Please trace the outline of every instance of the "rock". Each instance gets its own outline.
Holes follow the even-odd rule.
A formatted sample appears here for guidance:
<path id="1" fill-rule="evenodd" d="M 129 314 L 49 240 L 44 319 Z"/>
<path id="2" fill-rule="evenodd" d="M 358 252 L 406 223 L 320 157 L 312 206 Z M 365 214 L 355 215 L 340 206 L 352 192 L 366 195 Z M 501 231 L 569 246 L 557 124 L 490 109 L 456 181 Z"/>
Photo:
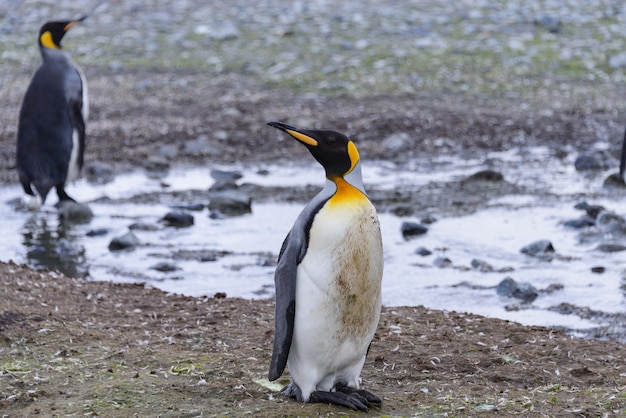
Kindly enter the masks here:
<path id="1" fill-rule="evenodd" d="M 220 192 L 214 192 L 210 193 L 210 201 L 208 207 L 211 212 L 215 211 L 227 216 L 238 216 L 250 213 L 252 212 L 251 207 L 251 198 L 247 195 L 238 191 L 222 191 Z"/>
<path id="2" fill-rule="evenodd" d="M 590 217 L 595 220 L 600 212 L 605 210 L 604 206 L 598 205 L 591 205 L 587 202 L 586 201 L 582 201 L 574 206 L 575 209 L 584 210 L 587 214 Z"/>
<path id="3" fill-rule="evenodd" d="M 167 213 L 160 221 L 169 226 L 178 228 L 191 227 L 194 223 L 194 216 L 185 211 L 179 210 L 175 210 Z"/>
<path id="4" fill-rule="evenodd" d="M 108 234 L 109 230 L 106 228 L 97 228 L 99 229 L 94 229 L 89 231 L 85 234 L 86 236 L 91 237 L 103 236 L 107 234 Z"/>
<path id="5" fill-rule="evenodd" d="M 602 266 L 593 266 L 595 267 L 591 267 L 591 272 L 598 274 L 601 274 L 605 272 L 606 270 L 606 268 Z"/>
<path id="6" fill-rule="evenodd" d="M 424 224 L 428 225 L 436 223 L 438 220 L 435 216 L 431 214 L 427 214 L 420 219 L 421 223 Z"/>
<path id="7" fill-rule="evenodd" d="M 433 262 L 433 264 L 437 267 L 441 268 L 445 268 L 450 266 L 452 265 L 452 261 L 449 258 L 445 257 L 437 257 Z"/>
<path id="8" fill-rule="evenodd" d="M 171 205 L 172 209 L 177 209 L 191 211 L 203 211 L 206 206 L 205 204 L 201 203 L 188 203 L 190 204 Z"/>
<path id="9" fill-rule="evenodd" d="M 155 270 L 162 272 L 171 272 L 181 270 L 179 267 L 173 264 L 166 262 L 160 262 L 150 267 L 150 269 Z"/>
<path id="10" fill-rule="evenodd" d="M 554 253 L 555 249 L 552 244 L 549 240 L 538 240 L 524 247 L 519 251 L 530 256 L 536 256 L 548 253 Z"/>
<path id="11" fill-rule="evenodd" d="M 556 17 L 548 15 L 544 15 L 534 20 L 535 25 L 541 26 L 547 30 L 551 33 L 556 34 L 560 32 L 560 28 L 561 24 L 560 20 Z"/>
<path id="12" fill-rule="evenodd" d="M 210 173 L 211 177 L 216 180 L 228 181 L 233 182 L 242 178 L 241 172 L 237 171 L 226 171 L 217 169 L 213 169 Z"/>
<path id="13" fill-rule="evenodd" d="M 496 291 L 498 295 L 506 297 L 513 297 L 521 300 L 525 303 L 529 303 L 535 300 L 538 296 L 538 292 L 536 288 L 530 284 L 525 282 L 518 283 L 514 279 L 507 277 L 500 282 L 496 287 Z"/>
<path id="14" fill-rule="evenodd" d="M 618 173 L 612 173 L 605 179 L 603 183 L 603 187 L 608 188 L 618 188 L 622 189 L 626 188 L 626 183 L 624 182 L 624 178 Z"/>
<path id="15" fill-rule="evenodd" d="M 415 250 L 415 254 L 422 256 L 428 256 L 432 254 L 432 252 L 426 248 L 424 247 L 419 247 Z"/>
<path id="16" fill-rule="evenodd" d="M 618 236 L 618 237 L 626 235 L 626 219 L 615 213 L 611 211 L 604 210 L 599 213 L 596 220 L 596 225 L 601 232 L 606 235 L 613 237 Z"/>
<path id="17" fill-rule="evenodd" d="M 577 171 L 602 170 L 610 168 L 610 162 L 611 158 L 605 151 L 595 150 L 583 152 L 575 159 L 574 166 Z"/>
<path id="18" fill-rule="evenodd" d="M 471 175 L 466 179 L 469 181 L 484 181 L 497 182 L 505 180 L 502 174 L 494 170 L 486 169 L 487 170 L 482 170 L 475 173 Z"/>
<path id="19" fill-rule="evenodd" d="M 110 242 L 108 247 L 110 251 L 131 250 L 140 244 L 140 242 L 136 236 L 131 232 L 129 232 L 119 237 L 116 237 Z"/>
<path id="20" fill-rule="evenodd" d="M 412 222 L 403 222 L 401 226 L 401 230 L 402 236 L 406 239 L 410 239 L 417 236 L 425 234 L 429 230 L 426 226 L 418 223 Z"/>
<path id="21" fill-rule="evenodd" d="M 238 190 L 239 186 L 237 185 L 235 181 L 229 180 L 224 179 L 224 180 L 220 179 L 222 180 L 217 180 L 210 186 L 209 191 L 212 192 L 222 192 L 227 191 Z"/>
<path id="22" fill-rule="evenodd" d="M 157 225 L 141 222 L 137 222 L 132 224 L 127 227 L 131 230 L 146 231 L 155 231 L 160 229 Z"/>
<path id="23" fill-rule="evenodd" d="M 598 245 L 595 250 L 597 251 L 609 253 L 625 251 L 626 250 L 626 246 L 620 244 L 610 243 L 605 243 Z"/>
<path id="24" fill-rule="evenodd" d="M 110 182 L 114 180 L 115 175 L 115 171 L 111 165 L 100 161 L 93 161 L 86 164 L 83 170 L 83 174 L 88 182 L 94 184 L 105 184 Z"/>
<path id="25" fill-rule="evenodd" d="M 471 262 L 472 269 L 473 268 L 482 272 L 490 272 L 494 270 L 492 265 L 482 260 L 474 259 Z"/>
<path id="26" fill-rule="evenodd" d="M 93 218 L 93 213 L 88 205 L 76 202 L 70 201 L 62 201 L 57 204 L 58 213 L 61 220 L 73 223 L 81 224 L 85 224 L 90 222 Z"/>
<path id="27" fill-rule="evenodd" d="M 592 226 L 596 223 L 594 219 L 587 215 L 585 215 L 577 219 L 567 221 L 562 224 L 566 227 L 567 227 L 575 229 L 580 229 Z"/>

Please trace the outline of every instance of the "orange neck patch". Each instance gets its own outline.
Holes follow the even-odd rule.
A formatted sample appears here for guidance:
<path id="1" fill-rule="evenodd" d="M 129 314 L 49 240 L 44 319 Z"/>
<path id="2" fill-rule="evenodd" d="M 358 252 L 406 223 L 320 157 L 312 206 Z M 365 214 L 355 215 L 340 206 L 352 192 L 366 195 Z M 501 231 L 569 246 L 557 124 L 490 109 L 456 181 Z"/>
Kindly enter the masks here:
<path id="1" fill-rule="evenodd" d="M 330 198 L 329 203 L 334 204 L 341 205 L 345 205 L 356 204 L 363 201 L 367 201 L 367 197 L 358 189 L 349 183 L 344 179 L 340 177 L 333 179 L 333 182 L 337 185 L 337 190 L 334 195 Z"/>

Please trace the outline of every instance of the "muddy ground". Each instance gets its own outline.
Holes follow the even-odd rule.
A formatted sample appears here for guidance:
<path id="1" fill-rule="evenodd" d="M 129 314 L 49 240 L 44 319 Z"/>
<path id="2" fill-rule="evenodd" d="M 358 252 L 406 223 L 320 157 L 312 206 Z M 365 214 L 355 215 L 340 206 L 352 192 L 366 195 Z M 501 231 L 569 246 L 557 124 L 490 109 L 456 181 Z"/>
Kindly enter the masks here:
<path id="1" fill-rule="evenodd" d="M 264 381 L 271 353 L 273 302 L 216 297 L 191 298 L 167 293 L 145 286 L 71 280 L 55 272 L 37 272 L 26 267 L 3 262 L 0 266 L 0 415 L 6 416 L 313 416 L 360 415 L 335 406 L 299 404 L 280 395 Z M 272 119 L 303 126 L 334 128 L 351 134 L 366 158 L 387 158 L 401 163 L 415 156 L 451 153 L 476 156 L 488 150 L 506 149 L 513 145 L 547 145 L 557 159 L 567 150 L 585 150 L 598 140 L 598 130 L 620 138 L 621 122 L 618 110 L 580 100 L 561 112 L 545 112 L 545 106 L 532 105 L 523 112 L 514 100 L 441 94 L 433 96 L 303 98 L 290 93 L 264 89 L 231 75 L 208 79 L 201 74 L 126 74 L 128 85 L 148 76 L 158 88 L 110 95 L 106 76 L 91 73 L 94 102 L 86 160 L 102 160 L 124 171 L 142 165 L 165 145 L 181 151 L 170 157 L 172 164 L 258 163 L 266 160 L 293 163 L 310 156 L 263 124 Z M 623 344 L 605 340 L 582 340 L 548 328 L 532 327 L 462 313 L 431 310 L 419 307 L 384 308 L 380 325 L 363 371 L 363 386 L 384 398 L 382 407 L 370 410 L 372 416 L 473 416 L 478 415 L 589 416 L 617 416 L 626 412 L 626 375 Z M 433 196 L 424 207 L 437 206 L 448 215 L 486 203 L 489 193 L 469 193 L 466 206 L 448 198 L 446 187 L 433 187 L 428 194 L 426 190 L 404 191 L 419 209 L 420 196 Z M 12 122 L 20 97 L 3 96 L 2 181 L 15 183 Z M 413 138 L 401 152 L 386 150 L 381 139 L 398 132 L 407 132 Z M 210 145 L 202 152 L 184 153 L 185 144 L 206 134 Z M 27 82 L 27 75 L 17 80 L 16 91 Z M 186 83 L 172 82 L 185 76 Z"/>

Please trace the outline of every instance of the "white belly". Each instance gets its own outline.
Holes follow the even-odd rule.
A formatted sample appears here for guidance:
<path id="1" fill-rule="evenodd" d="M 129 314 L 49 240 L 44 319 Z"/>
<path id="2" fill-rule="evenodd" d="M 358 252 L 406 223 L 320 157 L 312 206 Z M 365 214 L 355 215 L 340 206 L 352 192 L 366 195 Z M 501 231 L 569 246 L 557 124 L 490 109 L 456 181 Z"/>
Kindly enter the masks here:
<path id="1" fill-rule="evenodd" d="M 302 391 L 303 396 L 306 400 L 313 390 L 330 390 L 338 380 L 357 388 L 366 353 L 377 327 L 381 304 L 381 282 L 383 267 L 381 236 L 377 217 L 373 207 L 366 199 L 362 205 L 324 208 L 323 226 L 320 213 L 312 224 L 307 254 L 298 268 L 297 277 L 295 327 L 288 363 L 291 376 Z"/>

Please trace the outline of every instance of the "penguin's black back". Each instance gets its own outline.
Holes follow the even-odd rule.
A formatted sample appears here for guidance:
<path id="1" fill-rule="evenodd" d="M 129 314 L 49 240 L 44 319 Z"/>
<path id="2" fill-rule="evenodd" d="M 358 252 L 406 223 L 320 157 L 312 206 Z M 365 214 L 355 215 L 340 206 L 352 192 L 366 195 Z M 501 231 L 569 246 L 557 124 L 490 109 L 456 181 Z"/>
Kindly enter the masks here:
<path id="1" fill-rule="evenodd" d="M 17 168 L 20 181 L 25 191 L 32 194 L 29 184 L 33 184 L 44 202 L 51 188 L 64 185 L 67 177 L 67 171 L 72 149 L 72 138 L 74 113 L 82 107 L 82 85 L 80 76 L 65 53 L 61 51 L 44 51 L 44 61 L 36 71 L 23 99 L 19 117 L 17 149 Z"/>

